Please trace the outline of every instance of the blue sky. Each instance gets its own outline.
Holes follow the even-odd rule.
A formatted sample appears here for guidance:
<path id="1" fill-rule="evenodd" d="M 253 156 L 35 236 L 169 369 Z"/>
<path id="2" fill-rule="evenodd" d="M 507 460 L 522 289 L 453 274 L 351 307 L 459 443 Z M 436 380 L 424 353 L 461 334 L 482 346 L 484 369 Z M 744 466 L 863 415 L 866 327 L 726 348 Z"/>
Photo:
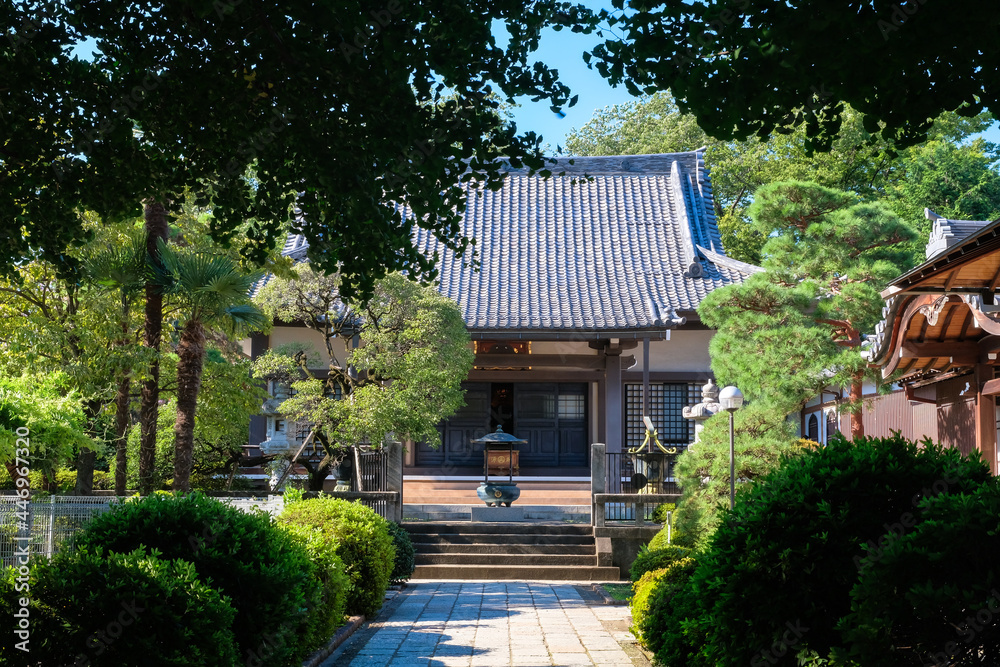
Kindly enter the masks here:
<path id="1" fill-rule="evenodd" d="M 567 30 L 556 32 L 550 30 L 544 35 L 535 58 L 559 70 L 560 79 L 580 98 L 576 106 L 564 109 L 565 117 L 561 118 L 551 112 L 546 102 L 534 103 L 525 98 L 519 107 L 513 110 L 515 121 L 520 132 L 534 131 L 543 136 L 543 141 L 553 148 L 565 145 L 565 137 L 571 130 L 580 128 L 593 116 L 595 111 L 606 106 L 625 102 L 633 99 L 624 87 L 613 88 L 595 69 L 588 69 L 582 58 L 583 52 L 590 49 L 604 39 L 593 35 L 575 34 Z M 984 136 L 990 141 L 1000 144 L 1000 126 L 996 123 Z M 598 3 L 586 2 L 591 8 L 596 8 Z M 498 42 L 502 36 L 497 34 Z"/>

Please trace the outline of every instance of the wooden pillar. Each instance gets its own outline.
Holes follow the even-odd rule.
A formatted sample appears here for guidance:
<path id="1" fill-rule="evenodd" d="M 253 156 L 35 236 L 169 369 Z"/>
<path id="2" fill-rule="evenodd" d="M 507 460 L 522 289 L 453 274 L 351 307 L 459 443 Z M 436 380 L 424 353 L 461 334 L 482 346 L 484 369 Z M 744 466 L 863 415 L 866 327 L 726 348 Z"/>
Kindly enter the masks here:
<path id="1" fill-rule="evenodd" d="M 983 364 L 977 364 L 975 371 L 975 377 L 977 386 L 976 409 L 976 448 L 981 452 L 982 458 L 988 465 L 993 475 L 998 475 L 997 442 L 997 426 L 996 401 L 994 396 L 983 394 L 984 385 L 993 378 L 993 367 Z"/>
<path id="2" fill-rule="evenodd" d="M 621 359 L 621 350 L 610 348 L 608 352 L 606 368 L 605 397 L 604 411 L 605 410 L 606 429 L 604 438 L 608 453 L 618 453 L 622 452 L 623 418 Z"/>
<path id="3" fill-rule="evenodd" d="M 650 404 L 651 400 L 650 393 L 649 364 L 649 352 L 650 340 L 648 337 L 643 339 L 643 416 L 650 416 Z"/>

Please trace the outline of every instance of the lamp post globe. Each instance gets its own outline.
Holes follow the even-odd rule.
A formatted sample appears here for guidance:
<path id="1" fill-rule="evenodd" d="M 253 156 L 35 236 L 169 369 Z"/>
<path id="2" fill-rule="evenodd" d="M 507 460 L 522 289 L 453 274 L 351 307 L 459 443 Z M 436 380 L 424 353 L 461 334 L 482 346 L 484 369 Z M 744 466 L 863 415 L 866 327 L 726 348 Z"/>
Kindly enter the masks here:
<path id="1" fill-rule="evenodd" d="M 734 422 L 734 413 L 742 406 L 744 398 L 741 391 L 735 386 L 727 386 L 720 391 L 718 400 L 722 407 L 729 412 L 730 460 L 730 509 L 733 510 L 735 506 L 735 453 Z"/>
<path id="2" fill-rule="evenodd" d="M 718 400 L 724 409 L 731 413 L 737 410 L 742 406 L 744 399 L 742 392 L 735 386 L 727 386 L 720 391 Z"/>

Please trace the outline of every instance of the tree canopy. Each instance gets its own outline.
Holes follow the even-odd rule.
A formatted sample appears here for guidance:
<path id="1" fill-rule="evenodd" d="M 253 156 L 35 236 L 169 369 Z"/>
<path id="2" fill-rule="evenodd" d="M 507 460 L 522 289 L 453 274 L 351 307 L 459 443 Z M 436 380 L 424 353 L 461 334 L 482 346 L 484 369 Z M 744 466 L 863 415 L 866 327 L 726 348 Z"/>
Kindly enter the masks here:
<path id="1" fill-rule="evenodd" d="M 970 117 L 986 110 L 1000 116 L 1000 87 L 995 80 L 1000 54 L 985 45 L 995 42 L 1000 21 L 1000 5 L 979 2 L 937 3 L 917 0 L 829 3 L 776 3 L 759 0 L 696 0 L 692 2 L 631 3 L 613 0 L 614 12 L 604 14 L 618 35 L 595 48 L 592 55 L 600 72 L 614 83 L 624 83 L 633 94 L 669 89 L 678 97 L 681 109 L 694 114 L 708 134 L 721 139 L 766 137 L 792 123 L 805 124 L 809 148 L 828 147 L 838 133 L 847 104 L 865 115 L 865 129 L 906 146 L 922 140 L 939 114 L 951 110 Z"/>
<path id="2" fill-rule="evenodd" d="M 342 294 L 365 293 L 387 272 L 404 270 L 415 276 L 432 276 L 436 262 L 412 247 L 411 224 L 429 229 L 450 248 L 466 248 L 457 223 L 464 206 L 462 180 L 476 179 L 498 188 L 503 176 L 498 156 L 539 169 L 543 164 L 534 133 L 522 135 L 496 109 L 521 94 L 549 102 L 556 108 L 576 102 L 553 70 L 532 60 L 543 28 L 590 30 L 592 14 L 580 5 L 547 0 L 526 5 L 512 0 L 480 0 L 460 3 L 423 0 L 377 4 L 347 0 L 334 3 L 189 0 L 177 3 L 83 1 L 74 3 L 5 2 L 0 9 L 0 96 L 2 100 L 0 179 L 5 195 L 0 202 L 0 265 L 8 268 L 37 253 L 61 262 L 66 244 L 87 238 L 75 211 L 84 207 L 110 219 L 137 213 L 141 202 L 155 202 L 172 211 L 189 199 L 212 207 L 212 235 L 226 243 L 243 224 L 245 255 L 259 262 L 287 224 L 306 235 L 314 265 L 340 274 Z M 510 37 L 503 46 L 493 35 L 502 25 Z M 413 213 L 414 224 L 404 216 L 404 204 Z"/>
<path id="3" fill-rule="evenodd" d="M 726 286 L 709 294 L 699 306 L 699 316 L 709 326 L 719 331 L 710 344 L 713 370 L 722 382 L 737 384 L 749 398 L 765 398 L 784 407 L 784 414 L 798 409 L 824 385 L 851 387 L 852 408 L 860 410 L 862 383 L 871 373 L 858 353 L 864 332 L 870 331 L 880 318 L 883 302 L 878 291 L 898 274 L 907 254 L 904 244 L 913 239 L 915 232 L 888 209 L 877 203 L 860 203 L 856 195 L 810 183 L 792 181 L 772 184 L 757 191 L 750 212 L 757 230 L 770 240 L 764 246 L 764 272 L 753 275 L 743 284 Z M 863 434 L 859 413 L 852 416 L 852 434 Z"/>
<path id="4" fill-rule="evenodd" d="M 1000 148 L 976 136 L 994 121 L 987 113 L 969 119 L 950 112 L 937 118 L 927 141 L 901 150 L 895 143 L 866 131 L 864 115 L 849 107 L 844 109 L 842 126 L 827 152 L 809 154 L 806 130 L 803 125 L 762 138 L 753 137 L 743 141 L 714 139 L 702 130 L 694 114 L 682 113 L 669 93 L 664 92 L 597 111 L 592 120 L 568 136 L 566 146 L 570 153 L 582 155 L 615 155 L 686 151 L 706 145 L 705 162 L 711 173 L 716 215 L 727 255 L 759 265 L 761 249 L 768 238 L 753 228 L 748 211 L 758 187 L 786 180 L 813 181 L 827 187 L 854 192 L 864 201 L 882 201 L 923 236 L 911 246 L 914 261 L 921 260 L 929 225 L 922 212 L 928 208 L 947 218 L 988 220 L 1000 215 Z"/>
<path id="5" fill-rule="evenodd" d="M 290 420 L 311 427 L 325 454 L 315 461 L 301 460 L 311 473 L 311 489 L 320 490 L 331 466 L 339 462 L 351 446 L 367 441 L 378 446 L 388 437 L 419 442 L 439 443 L 438 423 L 463 405 L 464 390 L 460 387 L 471 369 L 474 354 L 469 348 L 469 335 L 457 304 L 430 287 L 424 287 L 397 273 L 378 282 L 372 299 L 364 304 L 343 299 L 337 289 L 339 277 L 323 274 L 307 264 L 297 267 L 298 279 L 272 278 L 254 299 L 264 312 L 279 321 L 300 323 L 322 334 L 328 366 L 327 378 L 321 380 L 314 371 L 318 366 L 307 350 L 271 350 L 254 361 L 254 377 L 289 386 L 291 396 L 283 401 L 278 410 Z M 335 343 L 339 339 L 345 342 L 343 350 Z"/>

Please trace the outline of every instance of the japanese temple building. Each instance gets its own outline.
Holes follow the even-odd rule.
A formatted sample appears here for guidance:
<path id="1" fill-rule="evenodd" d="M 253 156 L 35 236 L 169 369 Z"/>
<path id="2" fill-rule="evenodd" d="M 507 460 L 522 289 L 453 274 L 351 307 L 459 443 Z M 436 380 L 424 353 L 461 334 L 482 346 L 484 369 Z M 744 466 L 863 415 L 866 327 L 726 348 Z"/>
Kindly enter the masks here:
<path id="1" fill-rule="evenodd" d="M 460 305 L 475 351 L 475 364 L 466 384 L 466 406 L 441 425 L 443 445 L 435 450 L 423 444 L 409 444 L 404 473 L 411 479 L 457 480 L 479 478 L 483 466 L 482 453 L 469 442 L 499 427 L 529 443 L 520 447 L 521 480 L 588 479 L 590 443 L 603 441 L 611 453 L 639 444 L 643 437 L 642 414 L 647 409 L 663 444 L 685 446 L 693 440 L 693 423 L 682 418 L 682 407 L 699 402 L 701 387 L 710 375 L 708 344 L 713 332 L 700 323 L 695 308 L 711 290 L 742 281 L 759 269 L 727 257 L 719 239 L 710 176 L 704 165 L 704 148 L 684 153 L 561 159 L 548 179 L 511 168 L 499 191 L 470 188 L 461 231 L 474 240 L 480 266 L 476 269 L 419 229 L 414 240 L 426 254 L 440 253 L 438 290 Z M 275 326 L 270 335 L 254 338 L 253 354 L 283 343 L 319 335 L 301 327 Z M 251 426 L 251 447 L 278 436 L 276 420 L 258 417 Z M 301 258 L 307 246 L 303 237 L 290 237 L 285 252 Z M 650 405 L 643 406 L 643 386 L 649 386 Z"/>

